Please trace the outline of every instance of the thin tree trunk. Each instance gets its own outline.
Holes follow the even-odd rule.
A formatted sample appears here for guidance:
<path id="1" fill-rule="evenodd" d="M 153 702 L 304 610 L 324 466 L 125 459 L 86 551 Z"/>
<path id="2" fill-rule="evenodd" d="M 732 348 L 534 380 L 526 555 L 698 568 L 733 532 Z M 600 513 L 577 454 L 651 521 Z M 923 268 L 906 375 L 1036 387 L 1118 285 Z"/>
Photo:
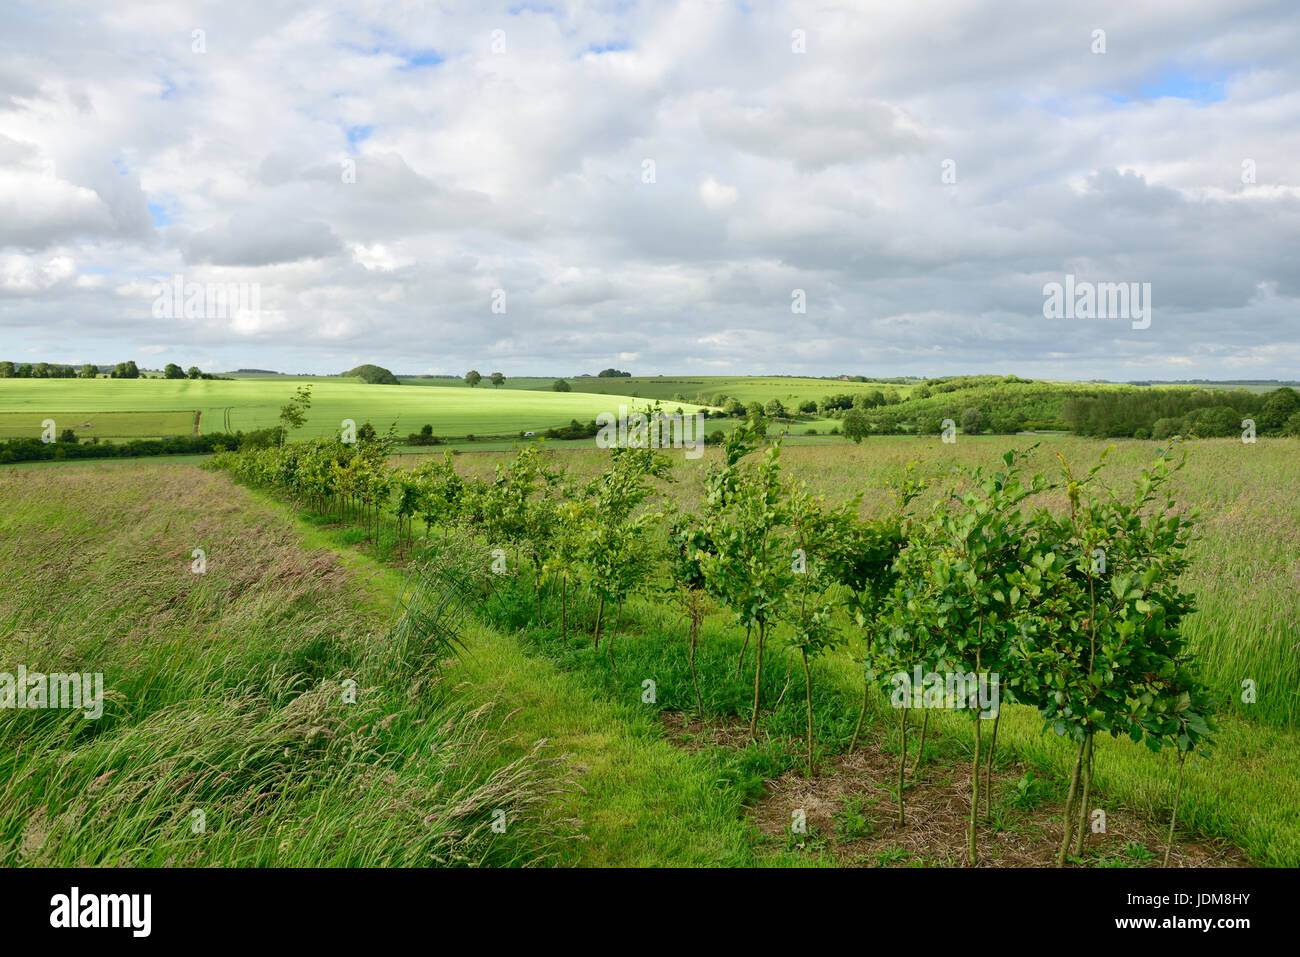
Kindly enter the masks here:
<path id="1" fill-rule="evenodd" d="M 746 627 L 746 634 L 744 642 L 741 649 L 737 664 L 737 676 L 741 673 L 744 658 L 750 639 L 752 625 Z"/>
<path id="2" fill-rule="evenodd" d="M 917 755 L 912 767 L 909 773 L 914 777 L 923 757 L 923 749 L 928 725 L 929 709 L 927 708 L 923 710 L 923 722 L 921 730 Z"/>
<path id="3" fill-rule="evenodd" d="M 615 669 L 614 654 L 614 643 L 621 619 L 621 612 L 623 605 L 623 600 L 621 597 L 616 608 L 616 615 L 614 627 L 609 633 L 608 646 L 608 658 L 611 669 Z"/>
<path id="4" fill-rule="evenodd" d="M 1090 733 L 1087 737 L 1085 753 L 1082 770 L 1082 793 L 1077 821 L 1077 833 L 1075 849 L 1075 855 L 1081 857 L 1084 850 L 1088 828 L 1089 802 L 1092 773 L 1094 762 L 1094 735 Z"/>
<path id="5" fill-rule="evenodd" d="M 561 588 L 561 618 L 562 640 L 567 640 L 567 574 L 564 574 L 561 579 L 562 583 Z"/>
<path id="6" fill-rule="evenodd" d="M 1000 706 L 995 716 L 993 726 L 989 750 L 986 762 L 985 789 L 985 820 L 991 820 L 991 796 L 992 792 L 991 781 L 1001 710 Z"/>
<path id="7" fill-rule="evenodd" d="M 808 657 L 806 648 L 801 648 L 805 680 L 807 715 L 807 740 L 808 750 L 807 769 L 809 778 L 813 773 L 814 749 L 813 714 L 811 692 L 811 683 Z"/>
<path id="8" fill-rule="evenodd" d="M 1086 742 L 1080 743 L 1073 769 L 1063 817 L 1063 838 L 1058 850 L 1056 862 L 1056 867 L 1064 867 L 1071 843 L 1073 832 L 1075 803 L 1079 788 L 1082 759 Z"/>
<path id="9" fill-rule="evenodd" d="M 758 627 L 756 650 L 757 661 L 756 666 L 754 684 L 753 706 L 749 734 L 751 738 L 755 738 L 760 700 L 761 680 L 765 626 L 761 622 Z"/>
<path id="10" fill-rule="evenodd" d="M 603 595 L 598 597 L 598 607 L 594 630 L 594 650 L 598 651 L 599 643 L 601 619 L 603 614 L 604 600 Z"/>
<path id="11" fill-rule="evenodd" d="M 1180 801 L 1184 764 L 1187 752 L 1180 750 L 1179 757 L 1176 792 L 1172 811 L 1167 846 L 1162 866 L 1168 868 L 1174 839 L 1176 820 Z"/>
<path id="12" fill-rule="evenodd" d="M 975 716 L 975 734 L 971 776 L 972 786 L 971 806 L 968 833 L 968 849 L 970 866 L 974 867 L 978 865 L 977 824 L 979 797 L 979 768 L 981 753 L 981 719 L 977 710 Z M 976 649 L 975 674 L 978 680 L 981 670 L 981 648 Z M 982 636 L 982 619 L 979 630 Z"/>
<path id="13" fill-rule="evenodd" d="M 691 615 L 689 661 L 692 679 L 697 705 L 697 713 L 702 719 L 703 713 L 702 704 L 695 664 L 695 656 L 698 634 L 700 626 L 699 617 L 696 609 L 692 608 Z"/>
<path id="14" fill-rule="evenodd" d="M 981 719 L 976 711 L 974 749 L 971 778 L 972 782 L 972 794 L 970 816 L 968 832 L 968 847 L 970 866 L 974 867 L 978 865 L 977 830 L 977 822 L 979 798 L 979 769 L 981 750 Z"/>
<path id="15" fill-rule="evenodd" d="M 900 753 L 898 769 L 898 823 L 900 827 L 905 826 L 904 772 L 906 765 L 906 741 L 907 707 L 905 706 L 899 709 L 900 717 Z"/>

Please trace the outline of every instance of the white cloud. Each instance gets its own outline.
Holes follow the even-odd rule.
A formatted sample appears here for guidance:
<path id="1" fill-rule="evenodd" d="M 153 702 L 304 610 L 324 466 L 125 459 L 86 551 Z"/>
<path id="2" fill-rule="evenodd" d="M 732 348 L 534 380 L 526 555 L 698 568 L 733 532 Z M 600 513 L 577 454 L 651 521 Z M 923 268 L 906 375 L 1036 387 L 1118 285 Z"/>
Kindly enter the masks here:
<path id="1" fill-rule="evenodd" d="M 739 192 L 737 188 L 720 182 L 711 175 L 706 175 L 701 181 L 699 189 L 701 201 L 711 210 L 721 210 L 734 204 L 738 198 Z"/>
<path id="2" fill-rule="evenodd" d="M 948 0 L 873 7 L 816 0 L 746 5 L 685 0 L 608 6 L 570 0 L 510 12 L 516 4 L 327 3 L 304 10 L 257 2 L 127 2 L 100 9 L 48 0 L 40 18 L 0 11 L 0 354 L 109 357 L 155 346 L 215 369 L 245 366 L 330 371 L 372 360 L 403 371 L 494 364 L 510 375 L 591 372 L 620 361 L 638 371 L 923 373 L 1013 371 L 1032 376 L 1294 375 L 1299 348 L 1300 68 L 1300 25 L 1285 3 L 1264 1 L 1242 9 L 1207 0 L 1168 5 L 1106 0 L 1085 7 Z M 1072 269 L 1099 281 L 1152 281 L 1157 309 L 1149 331 L 1044 323 L 1040 286 Z M 153 278 L 183 273 L 188 281 L 259 283 L 261 312 L 210 323 L 152 319 Z M 1090 53 L 1091 29 L 1106 25 L 1109 53 Z M 809 314 L 790 316 L 792 288 L 807 290 Z M 790 51 L 792 24 L 807 31 L 807 53 Z M 207 53 L 191 52 L 190 29 L 207 29 Z M 491 30 L 506 30 L 507 53 L 490 52 Z M 507 313 L 489 312 L 494 289 L 507 290 Z M 642 181 L 644 159 L 654 160 L 654 182 Z"/>

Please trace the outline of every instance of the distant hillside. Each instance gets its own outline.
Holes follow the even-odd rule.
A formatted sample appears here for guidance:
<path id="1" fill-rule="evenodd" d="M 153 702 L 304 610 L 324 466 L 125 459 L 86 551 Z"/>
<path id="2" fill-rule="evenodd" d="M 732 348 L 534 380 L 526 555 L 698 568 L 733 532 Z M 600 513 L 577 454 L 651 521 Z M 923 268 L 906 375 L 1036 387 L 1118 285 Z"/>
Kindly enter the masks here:
<path id="1" fill-rule="evenodd" d="M 369 384 L 382 384 L 399 385 L 400 383 L 396 376 L 389 370 L 372 364 L 363 364 L 340 374 L 344 377 L 356 377 Z"/>

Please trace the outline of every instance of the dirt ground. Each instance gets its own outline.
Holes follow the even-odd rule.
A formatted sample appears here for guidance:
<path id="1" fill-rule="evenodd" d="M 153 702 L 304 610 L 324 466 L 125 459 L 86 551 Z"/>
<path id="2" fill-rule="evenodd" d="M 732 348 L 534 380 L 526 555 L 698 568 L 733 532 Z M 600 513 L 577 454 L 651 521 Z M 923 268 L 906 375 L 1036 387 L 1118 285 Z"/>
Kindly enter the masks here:
<path id="1" fill-rule="evenodd" d="M 905 824 L 899 826 L 894 792 L 897 785 L 897 754 L 883 751 L 878 734 L 868 734 L 853 753 L 822 756 L 812 779 L 799 769 L 767 782 L 767 795 L 747 813 L 771 847 L 801 848 L 810 853 L 828 854 L 840 866 L 966 866 L 971 784 L 968 764 L 931 758 L 905 781 Z M 1014 800 L 1018 782 L 1030 772 L 1027 767 L 999 758 L 992 779 L 992 820 L 987 819 L 984 773 L 981 769 L 981 810 L 978 833 L 980 867 L 1053 867 L 1062 831 L 1062 797 L 1044 784 L 1035 786 L 1043 800 Z M 1110 807 L 1101 795 L 1088 803 L 1105 811 L 1105 833 L 1088 832 L 1083 857 L 1085 867 L 1161 867 L 1168 825 L 1146 820 L 1122 807 Z M 741 750 L 749 743 L 745 720 L 705 721 L 677 712 L 661 717 L 669 739 L 691 751 L 714 747 Z M 1177 841 L 1170 857 L 1170 867 L 1245 867 L 1250 863 L 1236 847 L 1215 842 Z M 791 828 L 797 812 L 802 812 L 806 832 L 795 834 Z"/>

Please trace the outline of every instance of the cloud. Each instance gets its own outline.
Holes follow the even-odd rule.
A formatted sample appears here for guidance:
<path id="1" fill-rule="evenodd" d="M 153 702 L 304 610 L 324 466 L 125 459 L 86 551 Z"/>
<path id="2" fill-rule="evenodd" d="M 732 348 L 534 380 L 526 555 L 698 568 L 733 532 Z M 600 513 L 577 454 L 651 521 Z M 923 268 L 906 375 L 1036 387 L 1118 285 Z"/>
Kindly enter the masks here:
<path id="1" fill-rule="evenodd" d="M 705 175 L 701 181 L 699 191 L 702 202 L 711 210 L 720 210 L 734 204 L 740 194 L 736 187 L 721 183 L 711 175 Z"/>
<path id="2" fill-rule="evenodd" d="M 493 365 L 508 374 L 573 374 L 619 364 L 656 372 L 928 374 L 985 371 L 1064 377 L 1294 376 L 1300 363 L 1300 124 L 1295 123 L 1300 23 L 1281 0 L 1239 7 L 1203 0 L 1168 6 L 1105 0 L 1085 7 L 947 0 L 872 8 L 849 2 L 581 4 L 324 3 L 305 10 L 243 0 L 226 4 L 127 2 L 91 11 L 68 0 L 49 0 L 36 18 L 11 5 L 0 13 L 0 355 L 124 357 L 157 347 L 186 365 L 332 371 L 366 360 L 409 371 Z M 1152 327 L 1044 321 L 1041 287 L 1070 273 L 1097 282 L 1151 282 Z M 150 312 L 154 279 L 180 273 L 196 282 L 258 282 L 262 309 L 218 321 L 159 321 Z M 805 290 L 808 313 L 791 314 L 791 290 Z M 1092 31 L 1106 29 L 1107 53 L 1092 53 Z M 190 30 L 206 29 L 206 53 L 193 52 Z M 507 292 L 507 312 L 490 311 L 495 289 Z M 805 31 L 805 53 L 791 47 L 793 29 Z"/>

